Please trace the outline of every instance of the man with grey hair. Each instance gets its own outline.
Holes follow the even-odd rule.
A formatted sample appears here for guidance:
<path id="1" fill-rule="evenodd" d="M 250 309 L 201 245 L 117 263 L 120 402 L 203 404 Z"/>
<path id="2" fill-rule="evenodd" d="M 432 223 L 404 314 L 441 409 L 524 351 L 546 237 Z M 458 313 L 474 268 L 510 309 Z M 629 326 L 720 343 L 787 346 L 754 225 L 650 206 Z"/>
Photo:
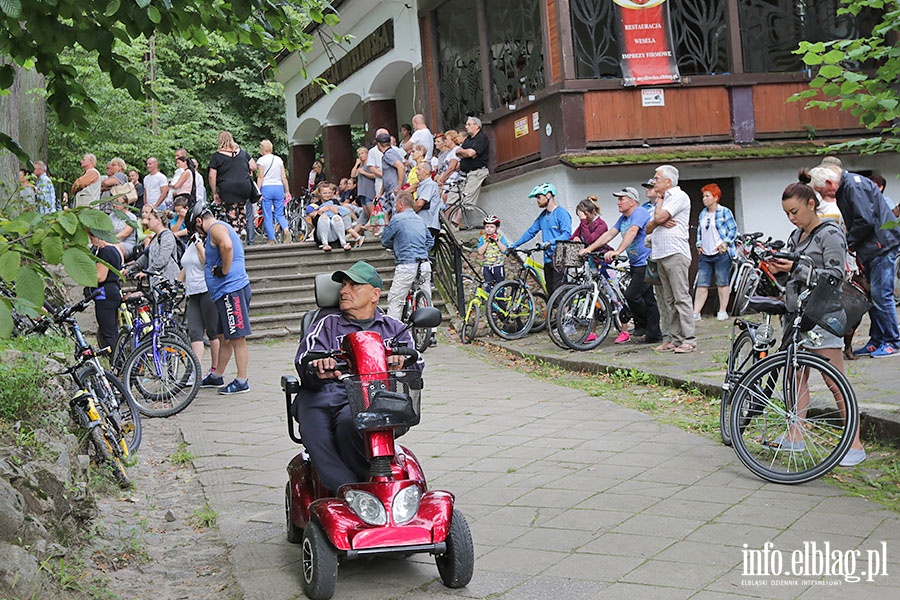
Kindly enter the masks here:
<path id="1" fill-rule="evenodd" d="M 893 284 L 895 263 L 900 245 L 900 228 L 883 229 L 885 223 L 894 221 L 893 215 L 876 184 L 866 177 L 845 170 L 832 162 L 824 162 L 810 171 L 811 187 L 824 198 L 834 197 L 844 221 L 849 249 L 855 253 L 864 270 L 864 275 L 869 279 L 872 307 L 869 312 L 870 320 L 869 340 L 863 347 L 853 351 L 856 356 L 888 357 L 900 353 L 900 330 L 893 294 Z"/>
<path id="2" fill-rule="evenodd" d="M 476 204 L 479 197 L 482 185 L 488 174 L 489 140 L 482 130 L 482 123 L 477 117 L 471 116 L 466 120 L 465 128 L 468 136 L 463 142 L 457 154 L 460 159 L 460 170 L 466 177 L 463 194 L 469 203 Z"/>
<path id="3" fill-rule="evenodd" d="M 652 179 L 656 196 L 652 217 L 646 227 L 647 234 L 653 233 L 651 256 L 657 265 L 662 291 L 662 301 L 668 308 L 668 322 L 662 325 L 668 339 L 654 349 L 658 351 L 673 351 L 679 354 L 694 352 L 697 344 L 694 326 L 692 301 L 689 278 L 689 269 L 692 261 L 689 243 L 689 231 L 690 197 L 678 186 L 679 176 L 678 169 L 671 165 L 658 166 Z"/>
<path id="4" fill-rule="evenodd" d="M 47 167 L 45 162 L 39 160 L 34 162 L 34 174 L 36 178 L 35 187 L 35 198 L 38 211 L 42 214 L 49 214 L 60 209 L 56 198 L 55 189 L 51 179 L 47 173 Z"/>

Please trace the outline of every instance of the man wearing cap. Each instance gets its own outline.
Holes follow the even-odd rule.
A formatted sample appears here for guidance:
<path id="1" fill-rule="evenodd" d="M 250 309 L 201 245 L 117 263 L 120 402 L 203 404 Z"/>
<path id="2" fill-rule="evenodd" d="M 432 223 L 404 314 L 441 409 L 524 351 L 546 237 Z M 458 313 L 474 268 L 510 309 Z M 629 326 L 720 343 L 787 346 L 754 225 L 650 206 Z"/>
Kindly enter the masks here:
<path id="1" fill-rule="evenodd" d="M 854 351 L 854 355 L 880 358 L 900 354 L 900 330 L 893 294 L 893 286 L 895 263 L 900 245 L 900 228 L 883 228 L 883 224 L 894 221 L 893 215 L 877 185 L 867 177 L 844 170 L 834 157 L 825 157 L 820 165 L 809 172 L 811 186 L 824 198 L 834 197 L 844 221 L 848 246 L 856 255 L 870 284 L 872 307 L 869 312 L 870 322 L 869 339 L 864 346 Z"/>
<path id="2" fill-rule="evenodd" d="M 583 255 L 600 248 L 621 233 L 623 238 L 616 249 L 606 252 L 603 259 L 610 262 L 623 253 L 627 255 L 631 269 L 631 280 L 624 293 L 634 319 L 635 328 L 630 337 L 637 343 L 655 343 L 662 340 L 659 323 L 659 314 L 652 286 L 644 281 L 646 266 L 651 250 L 645 244 L 646 226 L 650 219 L 650 213 L 640 205 L 640 195 L 634 187 L 627 187 L 613 194 L 617 199 L 618 208 L 621 215 L 615 225 L 579 253 Z M 629 337 L 626 333 L 615 340 L 620 343 L 628 341 Z"/>
<path id="3" fill-rule="evenodd" d="M 323 485 L 334 493 L 344 483 L 363 481 L 368 477 L 368 463 L 361 436 L 354 426 L 344 386 L 338 380 L 342 373 L 335 369 L 335 358 L 321 358 L 322 354 L 338 349 L 344 336 L 357 331 L 375 331 L 386 340 L 394 338 L 403 332 L 399 339 L 410 347 L 414 346 L 411 334 L 401 322 L 383 313 L 378 307 L 383 285 L 382 279 L 374 267 L 363 261 L 358 261 L 347 270 L 333 272 L 332 279 L 341 284 L 339 311 L 327 314 L 314 323 L 301 342 L 295 358 L 295 365 L 301 381 L 301 390 L 294 401 L 292 409 L 299 422 L 302 439 Z M 390 356 L 388 360 L 389 369 L 401 368 L 405 356 Z M 420 356 L 415 364 L 407 368 L 423 369 L 425 363 Z"/>
<path id="4" fill-rule="evenodd" d="M 689 242 L 689 229 L 690 197 L 678 186 L 679 172 L 673 165 L 663 165 L 657 168 L 653 179 L 657 195 L 654 212 L 647 226 L 647 233 L 653 233 L 651 257 L 656 262 L 662 286 L 663 300 L 669 310 L 669 322 L 663 325 L 669 339 L 654 349 L 660 351 L 673 351 L 679 354 L 694 352 L 697 344 L 694 327 L 692 299 L 690 291 L 689 270 L 692 260 Z"/>
<path id="5" fill-rule="evenodd" d="M 661 325 L 661 331 L 665 336 L 665 329 L 662 328 L 669 322 L 669 311 L 667 305 L 660 301 L 662 297 L 662 284 L 658 277 L 658 271 L 655 263 L 652 259 L 648 259 L 647 270 L 645 273 L 645 279 L 652 277 L 652 283 L 659 313 L 659 321 Z M 641 205 L 651 216 L 655 209 L 655 201 L 658 196 L 655 190 L 655 180 L 652 178 L 640 185 L 645 190 L 646 202 Z M 652 248 L 652 234 L 647 234 L 645 243 L 648 248 Z"/>

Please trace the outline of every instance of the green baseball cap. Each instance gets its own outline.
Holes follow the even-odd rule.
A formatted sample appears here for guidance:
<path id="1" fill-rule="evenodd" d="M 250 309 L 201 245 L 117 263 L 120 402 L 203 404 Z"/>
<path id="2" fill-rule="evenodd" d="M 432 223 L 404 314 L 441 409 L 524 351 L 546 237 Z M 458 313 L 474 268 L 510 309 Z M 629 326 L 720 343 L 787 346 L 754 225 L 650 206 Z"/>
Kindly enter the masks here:
<path id="1" fill-rule="evenodd" d="M 332 276 L 332 280 L 339 283 L 343 282 L 343 278 L 347 278 L 357 283 L 369 284 L 378 289 L 383 289 L 383 280 L 374 267 L 364 261 L 358 261 L 347 270 L 334 272 Z"/>

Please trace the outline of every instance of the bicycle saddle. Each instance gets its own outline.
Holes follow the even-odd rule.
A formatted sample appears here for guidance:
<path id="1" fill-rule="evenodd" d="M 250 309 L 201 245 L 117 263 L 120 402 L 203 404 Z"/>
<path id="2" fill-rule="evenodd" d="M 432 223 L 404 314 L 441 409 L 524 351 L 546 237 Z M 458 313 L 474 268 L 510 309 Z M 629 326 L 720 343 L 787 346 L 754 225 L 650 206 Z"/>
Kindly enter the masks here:
<path id="1" fill-rule="evenodd" d="M 749 296 L 747 309 L 758 312 L 771 315 L 782 315 L 787 313 L 786 305 L 782 300 L 775 298 L 763 296 Z"/>

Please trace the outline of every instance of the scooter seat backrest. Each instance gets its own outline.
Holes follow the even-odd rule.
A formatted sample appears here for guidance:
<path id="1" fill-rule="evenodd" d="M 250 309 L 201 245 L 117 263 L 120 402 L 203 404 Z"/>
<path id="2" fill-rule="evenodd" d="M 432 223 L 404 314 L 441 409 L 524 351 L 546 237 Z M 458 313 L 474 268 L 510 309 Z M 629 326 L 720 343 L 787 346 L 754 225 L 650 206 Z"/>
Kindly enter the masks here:
<path id="1" fill-rule="evenodd" d="M 316 304 L 319 308 L 308 311 L 302 318 L 301 323 L 301 336 L 305 336 L 310 327 L 322 317 L 337 311 L 339 305 L 341 284 L 331 279 L 332 273 L 329 272 L 316 275 L 314 282 Z"/>
<path id="2" fill-rule="evenodd" d="M 341 283 L 333 281 L 332 277 L 332 273 L 322 273 L 316 275 L 314 284 L 315 288 L 315 295 L 316 303 L 319 308 L 335 308 L 339 306 L 340 297 Z"/>

